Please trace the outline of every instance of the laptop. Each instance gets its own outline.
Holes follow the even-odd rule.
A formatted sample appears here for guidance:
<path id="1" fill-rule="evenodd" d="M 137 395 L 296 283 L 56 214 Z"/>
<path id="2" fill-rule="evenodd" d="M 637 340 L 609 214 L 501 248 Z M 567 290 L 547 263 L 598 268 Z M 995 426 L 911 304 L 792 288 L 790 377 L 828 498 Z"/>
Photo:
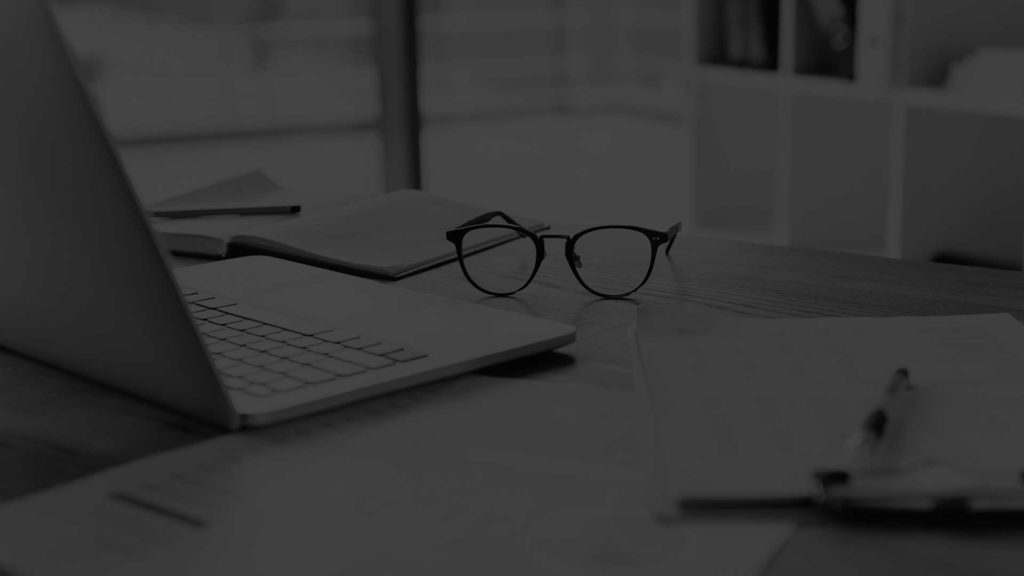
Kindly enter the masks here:
<path id="1" fill-rule="evenodd" d="M 4 0 L 0 5 L 0 261 L 4 268 L 0 285 L 0 345 L 227 429 L 265 425 L 562 346 L 574 340 L 576 330 L 571 326 L 424 294 L 270 257 L 248 257 L 170 270 L 121 165 L 77 75 L 52 14 L 41 0 Z"/>

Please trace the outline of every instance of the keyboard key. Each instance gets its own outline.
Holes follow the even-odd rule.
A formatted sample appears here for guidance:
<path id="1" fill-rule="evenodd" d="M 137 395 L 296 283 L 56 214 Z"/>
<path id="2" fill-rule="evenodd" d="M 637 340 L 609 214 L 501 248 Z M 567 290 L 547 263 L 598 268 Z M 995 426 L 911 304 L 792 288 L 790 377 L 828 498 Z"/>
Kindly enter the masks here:
<path id="1" fill-rule="evenodd" d="M 273 349 L 278 348 L 282 346 L 282 344 L 278 342 L 264 339 L 260 339 L 260 341 L 245 345 L 249 348 L 259 351 L 264 352 Z"/>
<path id="2" fill-rule="evenodd" d="M 317 337 L 328 342 L 338 343 L 358 338 L 358 334 L 340 330 L 333 330 L 325 333 L 317 334 Z"/>
<path id="3" fill-rule="evenodd" d="M 304 348 L 318 344 L 322 343 L 322 341 L 316 338 L 305 336 L 301 337 L 288 340 L 288 345 Z"/>
<path id="4" fill-rule="evenodd" d="M 287 375 L 294 378 L 307 383 L 322 383 L 334 379 L 334 375 L 328 372 L 307 366 L 302 367 L 288 372 Z"/>
<path id="5" fill-rule="evenodd" d="M 207 347 L 208 351 L 214 354 L 222 354 L 226 352 L 234 350 L 239 347 L 226 341 L 221 341 Z"/>
<path id="6" fill-rule="evenodd" d="M 331 359 L 327 359 L 315 363 L 311 365 L 312 367 L 333 373 L 340 376 L 349 376 L 366 371 L 363 367 L 347 362 L 341 360 Z"/>
<path id="7" fill-rule="evenodd" d="M 306 335 L 313 335 L 331 331 L 328 327 L 275 312 L 257 308 L 243 304 L 237 304 L 222 309 L 223 312 L 232 314 L 291 331 Z"/>
<path id="8" fill-rule="evenodd" d="M 389 343 L 379 343 L 362 349 L 364 351 L 379 356 L 393 353 L 402 350 L 402 346 Z"/>
<path id="9" fill-rule="evenodd" d="M 290 360 L 280 360 L 280 361 L 268 364 L 262 368 L 278 373 L 285 373 L 301 367 L 303 365 Z"/>
<path id="10" fill-rule="evenodd" d="M 301 337 L 301 335 L 295 332 L 288 331 L 284 330 L 286 331 L 281 331 L 268 335 L 267 338 L 280 342 L 284 342 L 288 340 Z"/>
<path id="11" fill-rule="evenodd" d="M 225 357 L 238 360 L 242 360 L 245 358 L 259 354 L 259 352 L 243 347 L 239 347 L 233 350 L 225 352 L 222 355 Z"/>
<path id="12" fill-rule="evenodd" d="M 185 295 L 185 300 L 188 302 L 196 302 L 211 299 L 215 296 L 199 292 L 195 292 L 190 294 Z"/>
<path id="13" fill-rule="evenodd" d="M 202 307 L 209 308 L 220 308 L 234 304 L 235 302 L 222 298 L 218 297 L 212 297 L 214 298 L 205 299 L 199 302 Z"/>
<path id="14" fill-rule="evenodd" d="M 202 339 L 205 345 L 208 346 L 212 345 L 220 341 L 220 340 L 211 337 L 203 334 Z"/>
<path id="15" fill-rule="evenodd" d="M 227 376 L 240 378 L 260 371 L 259 368 L 245 364 L 240 364 L 220 370 L 221 373 Z"/>
<path id="16" fill-rule="evenodd" d="M 297 379 L 286 377 L 282 377 L 267 384 L 268 387 L 276 391 L 289 391 L 303 386 L 305 383 Z"/>
<path id="17" fill-rule="evenodd" d="M 234 389 L 242 389 L 247 388 L 250 384 L 246 381 L 240 378 L 232 377 L 223 378 L 223 383 L 226 387 Z"/>
<path id="18" fill-rule="evenodd" d="M 242 333 L 232 329 L 228 328 L 221 328 L 220 330 L 209 332 L 208 335 L 214 338 L 225 340 L 241 335 Z"/>
<path id="19" fill-rule="evenodd" d="M 405 349 L 385 355 L 391 359 L 400 362 L 406 362 L 426 357 L 427 354 L 419 351 L 407 349 Z"/>
<path id="20" fill-rule="evenodd" d="M 273 326 L 267 326 L 263 325 L 265 326 L 261 326 L 247 330 L 248 333 L 258 336 L 266 336 L 281 331 L 281 329 Z"/>
<path id="21" fill-rule="evenodd" d="M 332 357 L 357 364 L 364 367 L 374 369 L 381 368 L 395 363 L 388 358 L 376 356 L 358 350 L 348 349 L 343 349 L 330 354 Z"/>
<path id="22" fill-rule="evenodd" d="M 212 323 L 222 325 L 226 325 L 240 320 L 240 318 L 236 316 L 226 314 L 222 314 L 222 315 L 209 318 L 207 320 Z"/>
<path id="23" fill-rule="evenodd" d="M 188 311 L 193 314 L 205 311 L 206 309 L 203 308 L 195 304 L 189 303 L 187 306 Z"/>
<path id="24" fill-rule="evenodd" d="M 356 349 L 360 349 L 368 347 L 379 343 L 379 340 L 363 337 L 359 337 L 354 339 L 348 340 L 342 343 L 346 347 Z"/>
<path id="25" fill-rule="evenodd" d="M 221 326 L 214 324 L 203 322 L 198 323 L 198 329 L 200 333 L 206 334 L 210 332 L 221 330 L 223 329 Z"/>
<path id="26" fill-rule="evenodd" d="M 339 350 L 343 348 L 341 345 L 327 342 L 316 345 L 307 348 L 308 351 L 323 354 L 327 354 Z"/>
<path id="27" fill-rule="evenodd" d="M 219 311 L 215 310 L 200 309 L 200 311 L 192 313 L 193 317 L 200 319 L 206 319 L 222 315 Z"/>
<path id="28" fill-rule="evenodd" d="M 280 378 L 279 374 L 272 372 L 263 370 L 247 375 L 243 378 L 252 384 L 266 384 Z"/>
<path id="29" fill-rule="evenodd" d="M 265 339 L 251 334 L 242 333 L 238 335 L 227 339 L 228 341 L 237 345 L 244 346 L 266 341 Z"/>
<path id="30" fill-rule="evenodd" d="M 302 364 L 309 364 L 328 359 L 328 356 L 311 352 L 304 352 L 289 358 L 293 361 Z"/>
<path id="31" fill-rule="evenodd" d="M 222 370 L 229 367 L 241 364 L 236 360 L 224 357 L 216 357 L 212 359 L 214 364 L 217 369 Z"/>
<path id="32" fill-rule="evenodd" d="M 243 389 L 243 391 L 254 396 L 263 397 L 268 396 L 274 392 L 271 389 L 261 385 L 252 385 Z"/>
<path id="33" fill-rule="evenodd" d="M 280 345 L 277 347 L 266 352 L 279 358 L 289 358 L 304 353 L 303 349 L 285 345 Z"/>
<path id="34" fill-rule="evenodd" d="M 258 323 L 250 320 L 239 320 L 239 321 L 226 325 L 230 328 L 243 331 L 262 326 Z"/>
<path id="35" fill-rule="evenodd" d="M 250 365 L 259 367 L 278 361 L 280 358 L 266 354 L 260 353 L 254 356 L 250 356 L 243 359 L 243 362 Z"/>

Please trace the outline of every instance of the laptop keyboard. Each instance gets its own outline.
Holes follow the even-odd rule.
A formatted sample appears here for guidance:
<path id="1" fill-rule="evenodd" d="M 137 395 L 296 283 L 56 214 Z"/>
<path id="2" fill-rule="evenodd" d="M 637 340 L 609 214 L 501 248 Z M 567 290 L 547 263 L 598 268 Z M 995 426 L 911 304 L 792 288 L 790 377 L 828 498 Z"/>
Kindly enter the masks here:
<path id="1" fill-rule="evenodd" d="M 295 390 L 302 387 L 327 383 L 359 374 L 425 358 L 427 354 L 398 344 L 328 327 L 200 292 L 185 290 L 184 296 L 208 350 L 225 386 L 258 397 Z"/>

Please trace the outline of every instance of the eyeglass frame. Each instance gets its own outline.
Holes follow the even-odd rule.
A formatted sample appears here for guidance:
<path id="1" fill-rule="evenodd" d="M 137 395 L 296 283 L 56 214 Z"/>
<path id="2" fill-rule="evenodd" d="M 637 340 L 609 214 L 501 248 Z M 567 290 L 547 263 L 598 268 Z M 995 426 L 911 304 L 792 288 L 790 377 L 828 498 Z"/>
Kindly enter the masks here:
<path id="1" fill-rule="evenodd" d="M 665 254 L 668 256 L 681 228 L 681 222 L 677 222 L 664 232 L 638 226 L 626 225 L 602 225 L 585 229 L 572 235 L 556 234 L 537 234 L 526 228 L 501 211 L 491 211 L 476 217 L 445 233 L 445 238 L 454 244 L 461 270 L 469 283 L 482 292 L 494 296 L 506 297 L 514 295 L 524 289 L 532 283 L 546 255 L 545 239 L 565 240 L 564 253 L 568 264 L 578 282 L 590 293 L 603 298 L 625 298 L 639 290 L 647 283 L 653 271 L 659 246 L 666 244 Z M 577 240 L 586 234 L 604 229 L 623 229 L 638 232 L 646 236 L 651 244 L 651 256 L 648 268 L 642 280 L 632 289 L 627 292 L 613 295 L 601 293 L 590 286 L 584 281 L 578 271 L 574 256 L 578 257 L 574 250 Z M 474 281 L 465 264 L 465 257 L 471 255 L 463 252 L 463 239 L 468 233 L 482 228 L 503 228 L 517 232 L 532 240 L 536 254 L 534 266 L 528 279 L 518 289 L 508 292 L 497 292 L 486 289 Z M 496 218 L 501 218 L 506 224 L 495 224 L 490 222 Z"/>

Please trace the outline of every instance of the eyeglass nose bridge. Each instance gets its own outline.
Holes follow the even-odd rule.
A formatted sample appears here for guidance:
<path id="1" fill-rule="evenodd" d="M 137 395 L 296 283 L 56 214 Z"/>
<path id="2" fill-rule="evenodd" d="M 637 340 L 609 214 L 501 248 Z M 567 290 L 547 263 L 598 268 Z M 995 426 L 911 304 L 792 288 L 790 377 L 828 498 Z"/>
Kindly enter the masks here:
<path id="1" fill-rule="evenodd" d="M 540 254 L 540 260 L 542 260 L 546 257 L 545 241 L 550 239 L 553 240 L 562 240 L 568 243 L 571 239 L 571 235 L 557 234 L 543 234 L 536 237 L 540 240 L 539 244 Z"/>
<path id="2" fill-rule="evenodd" d="M 540 254 L 542 261 L 546 254 L 545 245 L 545 241 L 549 239 L 556 240 L 562 240 L 566 242 L 565 247 L 565 256 L 570 265 L 577 269 L 582 267 L 582 262 L 579 256 L 575 251 L 571 249 L 572 243 L 572 236 L 563 234 L 546 234 L 537 236 L 540 240 Z"/>

